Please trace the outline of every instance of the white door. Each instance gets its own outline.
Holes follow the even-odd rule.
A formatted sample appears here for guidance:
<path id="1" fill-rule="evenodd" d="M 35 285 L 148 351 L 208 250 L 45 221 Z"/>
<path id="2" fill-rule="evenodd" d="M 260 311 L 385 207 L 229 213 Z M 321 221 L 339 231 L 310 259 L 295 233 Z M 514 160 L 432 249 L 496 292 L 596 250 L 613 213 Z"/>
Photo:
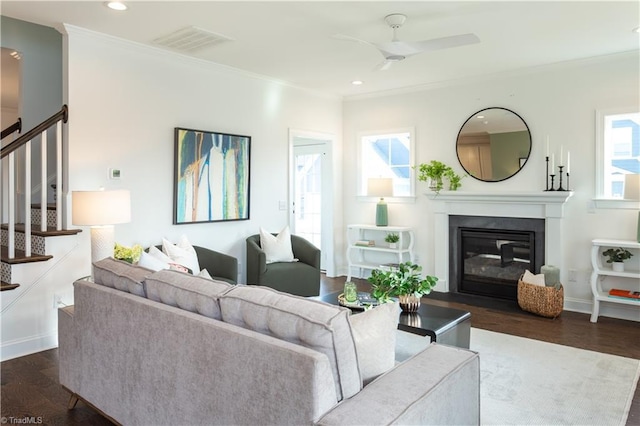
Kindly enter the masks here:
<path id="1" fill-rule="evenodd" d="M 321 269 L 327 271 L 328 276 L 333 276 L 332 248 L 333 242 L 332 227 L 331 172 L 331 140 L 325 135 L 314 135 L 292 131 L 291 141 L 293 150 L 291 181 L 292 196 L 291 201 L 291 227 L 292 233 L 305 238 L 321 250 Z"/>

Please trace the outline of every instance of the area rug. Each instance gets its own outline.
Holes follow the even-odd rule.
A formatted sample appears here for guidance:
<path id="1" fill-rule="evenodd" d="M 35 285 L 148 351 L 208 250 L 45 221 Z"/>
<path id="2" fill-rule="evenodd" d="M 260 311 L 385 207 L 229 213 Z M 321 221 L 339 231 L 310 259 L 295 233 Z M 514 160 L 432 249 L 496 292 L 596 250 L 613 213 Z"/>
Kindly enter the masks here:
<path id="1" fill-rule="evenodd" d="M 481 378 L 481 425 L 625 425 L 629 410 L 640 373 L 640 360 L 605 354 L 510 335 L 472 328 L 470 348 L 480 354 Z M 398 360 L 402 360 L 425 345 L 428 339 L 398 331 L 397 350 Z"/>

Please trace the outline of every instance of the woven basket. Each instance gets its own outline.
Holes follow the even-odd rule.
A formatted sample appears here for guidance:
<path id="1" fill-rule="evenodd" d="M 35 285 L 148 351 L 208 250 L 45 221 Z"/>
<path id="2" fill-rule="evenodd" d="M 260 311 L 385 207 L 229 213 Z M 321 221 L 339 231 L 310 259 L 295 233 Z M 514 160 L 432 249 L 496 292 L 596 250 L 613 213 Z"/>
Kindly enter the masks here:
<path id="1" fill-rule="evenodd" d="M 544 317 L 555 318 L 559 316 L 563 310 L 564 298 L 564 291 L 562 285 L 559 290 L 554 287 L 539 286 L 526 283 L 519 279 L 517 295 L 518 304 L 522 310 L 536 314 Z"/>

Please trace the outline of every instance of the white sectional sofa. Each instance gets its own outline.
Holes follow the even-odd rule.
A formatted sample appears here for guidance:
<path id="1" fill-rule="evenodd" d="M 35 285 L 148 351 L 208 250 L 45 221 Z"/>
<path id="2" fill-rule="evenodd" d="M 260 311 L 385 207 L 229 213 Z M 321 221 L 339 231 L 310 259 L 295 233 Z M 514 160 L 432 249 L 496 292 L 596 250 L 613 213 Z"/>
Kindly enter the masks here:
<path id="1" fill-rule="evenodd" d="M 479 359 L 477 354 L 467 350 L 434 344 L 401 364 L 394 365 L 395 330 L 398 312 L 397 304 L 385 305 L 355 316 L 347 309 L 257 286 L 231 285 L 174 271 L 155 272 L 112 259 L 106 259 L 94 264 L 93 282 L 83 279 L 74 283 L 75 305 L 59 310 L 59 343 L 60 383 L 76 398 L 83 400 L 117 423 L 129 425 L 252 425 L 311 424 L 330 425 L 353 424 L 479 424 Z"/>

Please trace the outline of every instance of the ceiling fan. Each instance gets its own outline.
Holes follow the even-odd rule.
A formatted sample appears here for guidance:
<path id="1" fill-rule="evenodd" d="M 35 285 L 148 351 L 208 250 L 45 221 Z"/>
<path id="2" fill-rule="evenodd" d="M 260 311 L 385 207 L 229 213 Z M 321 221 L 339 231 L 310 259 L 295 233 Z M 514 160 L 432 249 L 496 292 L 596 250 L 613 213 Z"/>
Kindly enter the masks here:
<path id="1" fill-rule="evenodd" d="M 378 70 L 386 70 L 395 62 L 401 61 L 409 57 L 414 55 L 431 51 L 478 43 L 481 41 L 475 34 L 471 33 L 456 35 L 433 39 L 414 42 L 407 42 L 398 40 L 396 32 L 405 22 L 407 18 L 404 14 L 391 14 L 385 17 L 385 22 L 393 29 L 393 37 L 390 42 L 380 43 L 374 43 L 349 36 L 340 34 L 336 34 L 334 38 L 350 41 L 354 41 L 372 46 L 378 49 L 385 59 L 385 60 L 375 68 Z"/>

